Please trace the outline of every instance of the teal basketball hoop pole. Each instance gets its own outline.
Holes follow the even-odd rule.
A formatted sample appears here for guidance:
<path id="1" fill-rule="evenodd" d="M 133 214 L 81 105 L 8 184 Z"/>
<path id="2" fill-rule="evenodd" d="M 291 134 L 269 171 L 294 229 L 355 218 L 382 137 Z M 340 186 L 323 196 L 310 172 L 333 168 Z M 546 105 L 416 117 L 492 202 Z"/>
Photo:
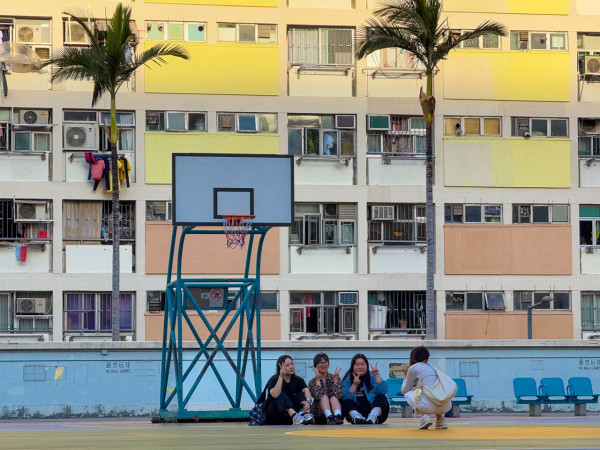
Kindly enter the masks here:
<path id="1" fill-rule="evenodd" d="M 182 273 L 182 262 L 185 239 L 188 235 L 225 234 L 224 230 L 195 229 L 195 226 L 179 226 L 173 225 L 167 280 L 163 334 L 159 418 L 166 421 L 210 419 L 231 419 L 247 417 L 248 412 L 241 409 L 242 396 L 245 391 L 255 403 L 260 394 L 262 385 L 261 376 L 261 338 L 259 294 L 261 256 L 264 239 L 270 227 L 254 226 L 248 232 L 247 253 L 243 278 L 183 278 Z M 210 368 L 230 404 L 230 409 L 222 411 L 201 411 L 188 409 L 188 404 L 199 387 L 215 391 L 216 385 L 204 382 Z M 190 288 L 222 289 L 224 293 L 223 299 L 222 314 L 216 325 L 212 326 L 198 302 L 190 292 Z M 223 378 L 224 373 L 215 366 L 215 358 L 220 352 L 235 375 L 235 392 L 230 391 L 231 387 Z M 184 326 L 191 332 L 199 348 L 191 360 L 184 360 L 183 349 Z M 237 353 L 226 348 L 225 342 L 236 323 L 238 324 Z M 202 323 L 202 329 L 210 335 L 203 340 L 188 313 L 190 309 L 196 312 Z M 259 238 L 256 253 L 255 277 L 249 277 L 255 235 Z M 172 281 L 172 269 L 175 253 L 177 258 L 176 280 Z M 246 373 L 249 360 L 252 367 L 252 380 L 248 383 Z M 228 303 L 227 292 L 235 292 L 235 297 Z M 178 247 L 176 244 L 178 229 L 181 230 Z M 225 320 L 231 316 L 230 322 L 225 326 Z"/>

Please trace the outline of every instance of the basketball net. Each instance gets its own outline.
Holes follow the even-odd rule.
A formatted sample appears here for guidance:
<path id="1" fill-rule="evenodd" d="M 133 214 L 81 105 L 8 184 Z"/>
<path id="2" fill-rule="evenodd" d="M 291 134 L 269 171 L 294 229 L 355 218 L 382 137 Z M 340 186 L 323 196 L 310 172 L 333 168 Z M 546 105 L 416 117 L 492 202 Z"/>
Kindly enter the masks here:
<path id="1" fill-rule="evenodd" d="M 235 248 L 239 246 L 240 250 L 245 244 L 245 239 L 255 217 L 254 215 L 222 215 L 223 223 L 227 244 L 227 248 Z"/>

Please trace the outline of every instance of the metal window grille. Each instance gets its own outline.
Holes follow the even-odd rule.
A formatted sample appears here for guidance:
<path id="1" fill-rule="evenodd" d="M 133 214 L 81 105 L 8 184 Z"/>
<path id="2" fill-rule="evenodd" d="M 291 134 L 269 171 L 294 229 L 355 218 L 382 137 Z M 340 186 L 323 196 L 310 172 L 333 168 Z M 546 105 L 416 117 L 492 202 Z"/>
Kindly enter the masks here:
<path id="1" fill-rule="evenodd" d="M 15 240 L 23 238 L 23 231 L 18 225 L 14 220 L 14 204 L 12 200 L 0 200 L 0 238 L 6 240 Z"/>
<path id="2" fill-rule="evenodd" d="M 369 242 L 374 243 L 412 245 L 417 243 L 426 242 L 426 213 L 425 205 L 401 204 L 395 205 L 395 216 L 394 220 L 375 220 L 371 218 L 369 222 Z"/>
<path id="3" fill-rule="evenodd" d="M 131 201 L 121 201 L 120 206 L 121 241 L 126 242 L 135 241 L 135 203 Z M 102 229 L 107 229 L 109 239 L 112 239 L 112 227 L 113 223 L 112 212 L 112 201 L 102 201 L 101 218 L 102 216 L 101 225 Z"/>
<path id="4" fill-rule="evenodd" d="M 426 293 L 423 291 L 369 291 L 369 328 L 372 330 L 380 330 L 388 332 L 398 330 L 406 330 L 407 333 L 414 334 L 425 334 L 425 297 Z"/>

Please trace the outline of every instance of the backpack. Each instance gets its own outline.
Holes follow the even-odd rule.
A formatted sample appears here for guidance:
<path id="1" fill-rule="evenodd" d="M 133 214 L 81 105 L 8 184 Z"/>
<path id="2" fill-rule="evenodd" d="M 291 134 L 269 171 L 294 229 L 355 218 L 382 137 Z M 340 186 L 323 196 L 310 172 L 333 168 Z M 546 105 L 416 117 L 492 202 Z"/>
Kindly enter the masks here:
<path id="1" fill-rule="evenodd" d="M 266 424 L 266 408 L 268 392 L 266 388 L 263 392 L 259 397 L 257 402 L 250 412 L 248 426 L 260 426 Z"/>

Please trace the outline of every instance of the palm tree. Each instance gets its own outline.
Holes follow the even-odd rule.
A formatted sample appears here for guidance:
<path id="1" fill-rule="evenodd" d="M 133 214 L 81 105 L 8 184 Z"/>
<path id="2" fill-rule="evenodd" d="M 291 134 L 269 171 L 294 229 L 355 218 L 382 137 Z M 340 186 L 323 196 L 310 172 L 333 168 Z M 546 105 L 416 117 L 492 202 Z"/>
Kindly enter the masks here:
<path id="1" fill-rule="evenodd" d="M 110 130 L 105 122 L 104 126 L 110 141 L 111 151 L 113 246 L 112 274 L 112 301 L 111 312 L 113 341 L 120 341 L 120 293 L 119 282 L 120 271 L 119 256 L 120 234 L 120 219 L 117 143 L 118 138 L 116 116 L 116 95 L 123 83 L 131 79 L 137 69 L 152 62 L 159 66 L 166 63 L 164 57 L 169 56 L 190 59 L 182 46 L 169 43 L 158 44 L 138 54 L 132 54 L 129 58 L 130 44 L 134 36 L 130 26 L 131 9 L 118 4 L 111 19 L 107 21 L 106 40 L 100 41 L 88 24 L 84 14 L 73 12 L 63 12 L 82 27 L 89 39 L 89 47 L 71 47 L 59 50 L 45 65 L 52 65 L 53 69 L 50 79 L 52 83 L 69 79 L 74 80 L 93 80 L 92 108 L 104 93 L 110 95 Z"/>
<path id="2" fill-rule="evenodd" d="M 435 112 L 435 99 L 433 95 L 433 80 L 438 64 L 445 59 L 451 50 L 457 47 L 464 41 L 490 34 L 505 37 L 505 29 L 502 24 L 491 21 L 485 21 L 472 31 L 466 32 L 460 35 L 451 32 L 447 19 L 442 20 L 442 0 L 382 0 L 373 17 L 366 20 L 366 24 L 360 28 L 357 34 L 357 58 L 363 58 L 378 50 L 389 48 L 398 48 L 407 52 L 423 66 L 427 82 L 426 93 L 421 89 L 419 99 L 426 124 L 426 223 L 427 245 L 426 294 L 426 339 L 435 339 L 435 296 L 434 284 L 435 262 L 435 238 L 433 192 L 433 175 L 434 171 L 432 126 Z"/>

